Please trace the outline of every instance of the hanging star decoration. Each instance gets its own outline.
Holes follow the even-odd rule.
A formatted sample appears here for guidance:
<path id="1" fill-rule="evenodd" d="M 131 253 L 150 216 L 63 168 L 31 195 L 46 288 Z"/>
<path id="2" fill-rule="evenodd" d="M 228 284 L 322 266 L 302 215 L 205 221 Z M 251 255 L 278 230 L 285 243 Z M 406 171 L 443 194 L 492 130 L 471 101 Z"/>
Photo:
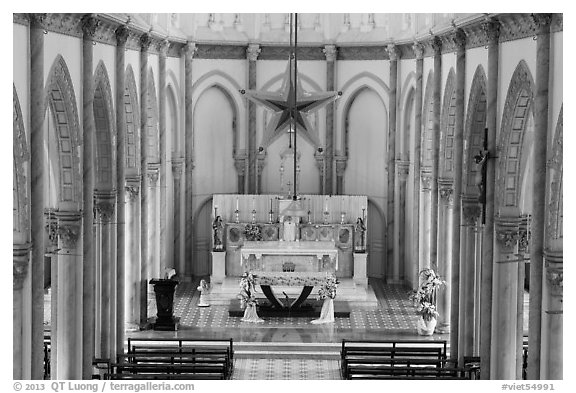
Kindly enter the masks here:
<path id="1" fill-rule="evenodd" d="M 268 146 L 275 140 L 280 137 L 285 130 L 291 131 L 291 125 L 295 123 L 298 135 L 298 137 L 303 137 L 316 148 L 320 145 L 318 134 L 316 130 L 312 127 L 307 117 L 335 100 L 343 93 L 333 91 L 329 92 L 315 93 L 304 91 L 298 76 L 295 89 L 293 78 L 289 77 L 294 74 L 294 62 L 289 60 L 281 87 L 278 92 L 259 91 L 251 90 L 240 90 L 249 100 L 263 106 L 267 110 L 273 113 L 271 120 L 269 122 L 263 139 L 262 146 Z M 294 94 L 296 94 L 296 106 L 293 120 L 291 115 L 291 111 L 294 104 Z"/>

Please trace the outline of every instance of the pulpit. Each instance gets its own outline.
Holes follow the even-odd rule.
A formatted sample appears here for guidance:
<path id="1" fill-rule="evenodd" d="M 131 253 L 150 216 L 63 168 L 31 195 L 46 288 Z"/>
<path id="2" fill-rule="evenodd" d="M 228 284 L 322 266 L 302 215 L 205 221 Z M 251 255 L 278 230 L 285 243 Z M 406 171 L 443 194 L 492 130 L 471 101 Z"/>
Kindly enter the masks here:
<path id="1" fill-rule="evenodd" d="M 156 298 L 157 310 L 157 319 L 153 326 L 154 330 L 171 331 L 177 330 L 179 319 L 174 317 L 173 311 L 175 287 L 180 282 L 170 279 L 150 279 L 150 284 L 154 285 L 154 290 Z"/>

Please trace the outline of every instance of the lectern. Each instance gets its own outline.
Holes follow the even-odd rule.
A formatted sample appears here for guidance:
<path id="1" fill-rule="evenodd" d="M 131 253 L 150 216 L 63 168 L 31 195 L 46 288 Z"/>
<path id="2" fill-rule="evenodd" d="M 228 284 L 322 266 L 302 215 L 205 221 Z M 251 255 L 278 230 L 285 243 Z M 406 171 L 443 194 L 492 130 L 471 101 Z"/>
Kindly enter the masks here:
<path id="1" fill-rule="evenodd" d="M 150 284 L 154 285 L 154 290 L 156 298 L 157 310 L 157 318 L 153 328 L 154 330 L 171 331 L 175 331 L 177 330 L 179 318 L 175 318 L 173 315 L 174 295 L 176 285 L 178 285 L 178 281 L 170 279 L 151 279 Z"/>

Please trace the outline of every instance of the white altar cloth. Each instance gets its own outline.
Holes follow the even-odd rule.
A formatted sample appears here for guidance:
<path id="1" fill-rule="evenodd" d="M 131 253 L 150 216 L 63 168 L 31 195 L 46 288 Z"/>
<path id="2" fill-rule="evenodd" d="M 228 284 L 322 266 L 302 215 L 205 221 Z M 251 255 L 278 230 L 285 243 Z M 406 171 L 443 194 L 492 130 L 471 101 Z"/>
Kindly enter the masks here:
<path id="1" fill-rule="evenodd" d="M 333 241 L 297 241 L 293 242 L 277 241 L 245 241 L 240 250 L 241 254 L 241 260 L 240 262 L 243 266 L 250 256 L 254 255 L 256 259 L 261 259 L 262 255 L 284 255 L 307 256 L 315 256 L 320 262 L 324 256 L 328 256 L 335 264 L 335 269 L 338 270 L 338 250 Z"/>

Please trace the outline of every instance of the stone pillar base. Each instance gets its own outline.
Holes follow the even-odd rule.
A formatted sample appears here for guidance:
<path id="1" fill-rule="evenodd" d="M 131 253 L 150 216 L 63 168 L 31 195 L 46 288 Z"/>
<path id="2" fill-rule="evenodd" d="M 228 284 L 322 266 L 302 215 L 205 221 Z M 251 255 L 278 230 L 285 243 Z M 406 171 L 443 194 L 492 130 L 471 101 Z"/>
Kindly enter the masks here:
<path id="1" fill-rule="evenodd" d="M 353 253 L 354 261 L 354 269 L 353 280 L 355 284 L 360 285 L 367 287 L 368 283 L 367 274 L 367 259 L 368 253 Z"/>
<path id="2" fill-rule="evenodd" d="M 225 276 L 225 262 L 226 252 L 211 252 L 212 258 L 212 274 L 210 277 L 211 285 L 217 284 L 221 284 L 224 280 Z"/>

